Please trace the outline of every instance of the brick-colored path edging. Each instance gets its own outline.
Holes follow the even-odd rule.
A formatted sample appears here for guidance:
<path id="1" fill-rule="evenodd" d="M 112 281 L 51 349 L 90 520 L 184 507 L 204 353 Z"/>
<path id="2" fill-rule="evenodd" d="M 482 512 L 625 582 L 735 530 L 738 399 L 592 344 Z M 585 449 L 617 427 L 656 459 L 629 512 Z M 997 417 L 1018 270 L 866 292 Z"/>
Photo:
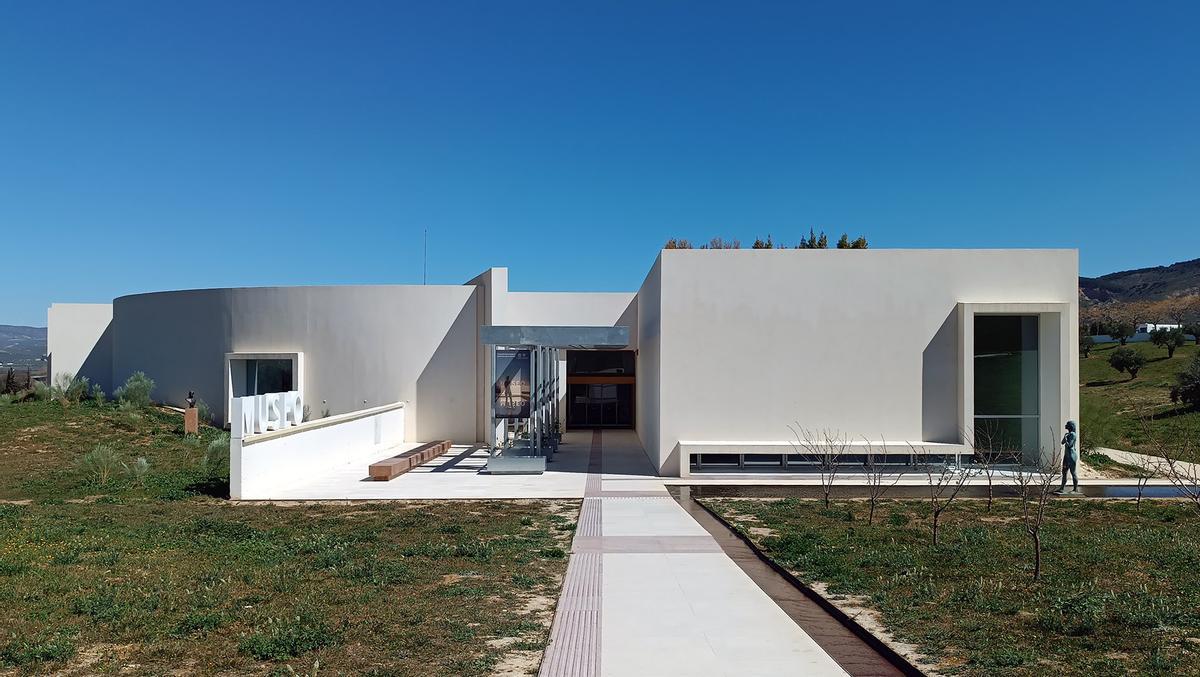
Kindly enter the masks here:
<path id="1" fill-rule="evenodd" d="M 722 549 L 778 604 L 845 669 L 852 675 L 919 677 L 926 674 L 892 647 L 865 628 L 831 601 L 805 584 L 763 552 L 750 538 L 713 509 L 687 496 L 676 496 L 684 508 L 721 543 Z M 763 575 L 762 568 L 779 579 L 773 582 L 770 575 Z M 748 555 L 754 559 L 753 563 L 747 562 Z M 710 528 L 709 519 L 716 529 Z"/>

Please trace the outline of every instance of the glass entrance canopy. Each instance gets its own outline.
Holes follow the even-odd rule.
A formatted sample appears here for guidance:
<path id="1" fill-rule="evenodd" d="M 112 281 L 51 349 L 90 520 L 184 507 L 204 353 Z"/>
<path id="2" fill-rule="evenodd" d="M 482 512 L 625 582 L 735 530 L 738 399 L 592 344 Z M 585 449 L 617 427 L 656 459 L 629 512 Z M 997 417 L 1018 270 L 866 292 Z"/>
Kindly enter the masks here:
<path id="1" fill-rule="evenodd" d="M 489 363 L 493 368 L 490 439 L 493 449 L 487 465 L 488 473 L 541 473 L 557 448 L 561 432 L 559 409 L 562 387 L 559 371 L 560 350 L 613 350 L 627 348 L 629 341 L 629 327 L 557 326 L 510 326 L 488 325 L 480 328 L 481 343 L 488 347 Z"/>
<path id="2" fill-rule="evenodd" d="M 515 326 L 485 325 L 480 328 L 481 342 L 486 345 L 496 346 L 525 347 L 539 347 L 561 349 L 623 349 L 629 345 L 630 328 L 622 326 L 606 327 L 584 326 Z"/>

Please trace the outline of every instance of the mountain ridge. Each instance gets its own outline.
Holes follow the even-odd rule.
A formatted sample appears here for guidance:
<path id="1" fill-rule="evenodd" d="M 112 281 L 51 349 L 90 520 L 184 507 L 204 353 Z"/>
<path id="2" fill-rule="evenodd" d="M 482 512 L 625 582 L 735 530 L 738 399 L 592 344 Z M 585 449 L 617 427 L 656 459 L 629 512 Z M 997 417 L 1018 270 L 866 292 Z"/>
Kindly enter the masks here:
<path id="1" fill-rule="evenodd" d="M 1162 266 L 1148 267 L 1116 272 L 1097 277 L 1079 277 L 1079 294 L 1082 301 L 1097 302 L 1120 301 L 1154 301 L 1176 296 L 1200 294 L 1200 258 Z"/>
<path id="2" fill-rule="evenodd" d="M 8 325 L 0 324 L 0 366 L 6 367 L 13 366 L 37 366 L 41 359 L 45 355 L 47 342 L 47 328 L 18 325 Z"/>

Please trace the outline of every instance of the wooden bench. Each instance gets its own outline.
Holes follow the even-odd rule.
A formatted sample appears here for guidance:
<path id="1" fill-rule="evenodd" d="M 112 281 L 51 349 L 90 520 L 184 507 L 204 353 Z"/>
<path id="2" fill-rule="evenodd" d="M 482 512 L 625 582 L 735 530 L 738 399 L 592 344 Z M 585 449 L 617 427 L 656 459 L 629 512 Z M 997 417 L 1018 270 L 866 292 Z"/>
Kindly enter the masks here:
<path id="1" fill-rule="evenodd" d="M 369 477 L 376 481 L 388 481 L 445 453 L 452 446 L 450 439 L 436 442 L 430 442 L 392 457 L 369 465 Z"/>

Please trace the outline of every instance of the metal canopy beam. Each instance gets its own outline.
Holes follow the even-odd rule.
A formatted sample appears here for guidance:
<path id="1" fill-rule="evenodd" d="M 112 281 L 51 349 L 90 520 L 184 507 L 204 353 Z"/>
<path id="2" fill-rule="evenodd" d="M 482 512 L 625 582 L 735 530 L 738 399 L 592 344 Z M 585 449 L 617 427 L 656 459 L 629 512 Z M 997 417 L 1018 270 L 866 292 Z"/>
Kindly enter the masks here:
<path id="1" fill-rule="evenodd" d="M 505 326 L 485 325 L 480 328 L 481 341 L 484 345 L 517 346 L 531 346 L 567 349 L 617 349 L 628 348 L 630 329 L 624 326 L 606 327 L 584 326 Z"/>

